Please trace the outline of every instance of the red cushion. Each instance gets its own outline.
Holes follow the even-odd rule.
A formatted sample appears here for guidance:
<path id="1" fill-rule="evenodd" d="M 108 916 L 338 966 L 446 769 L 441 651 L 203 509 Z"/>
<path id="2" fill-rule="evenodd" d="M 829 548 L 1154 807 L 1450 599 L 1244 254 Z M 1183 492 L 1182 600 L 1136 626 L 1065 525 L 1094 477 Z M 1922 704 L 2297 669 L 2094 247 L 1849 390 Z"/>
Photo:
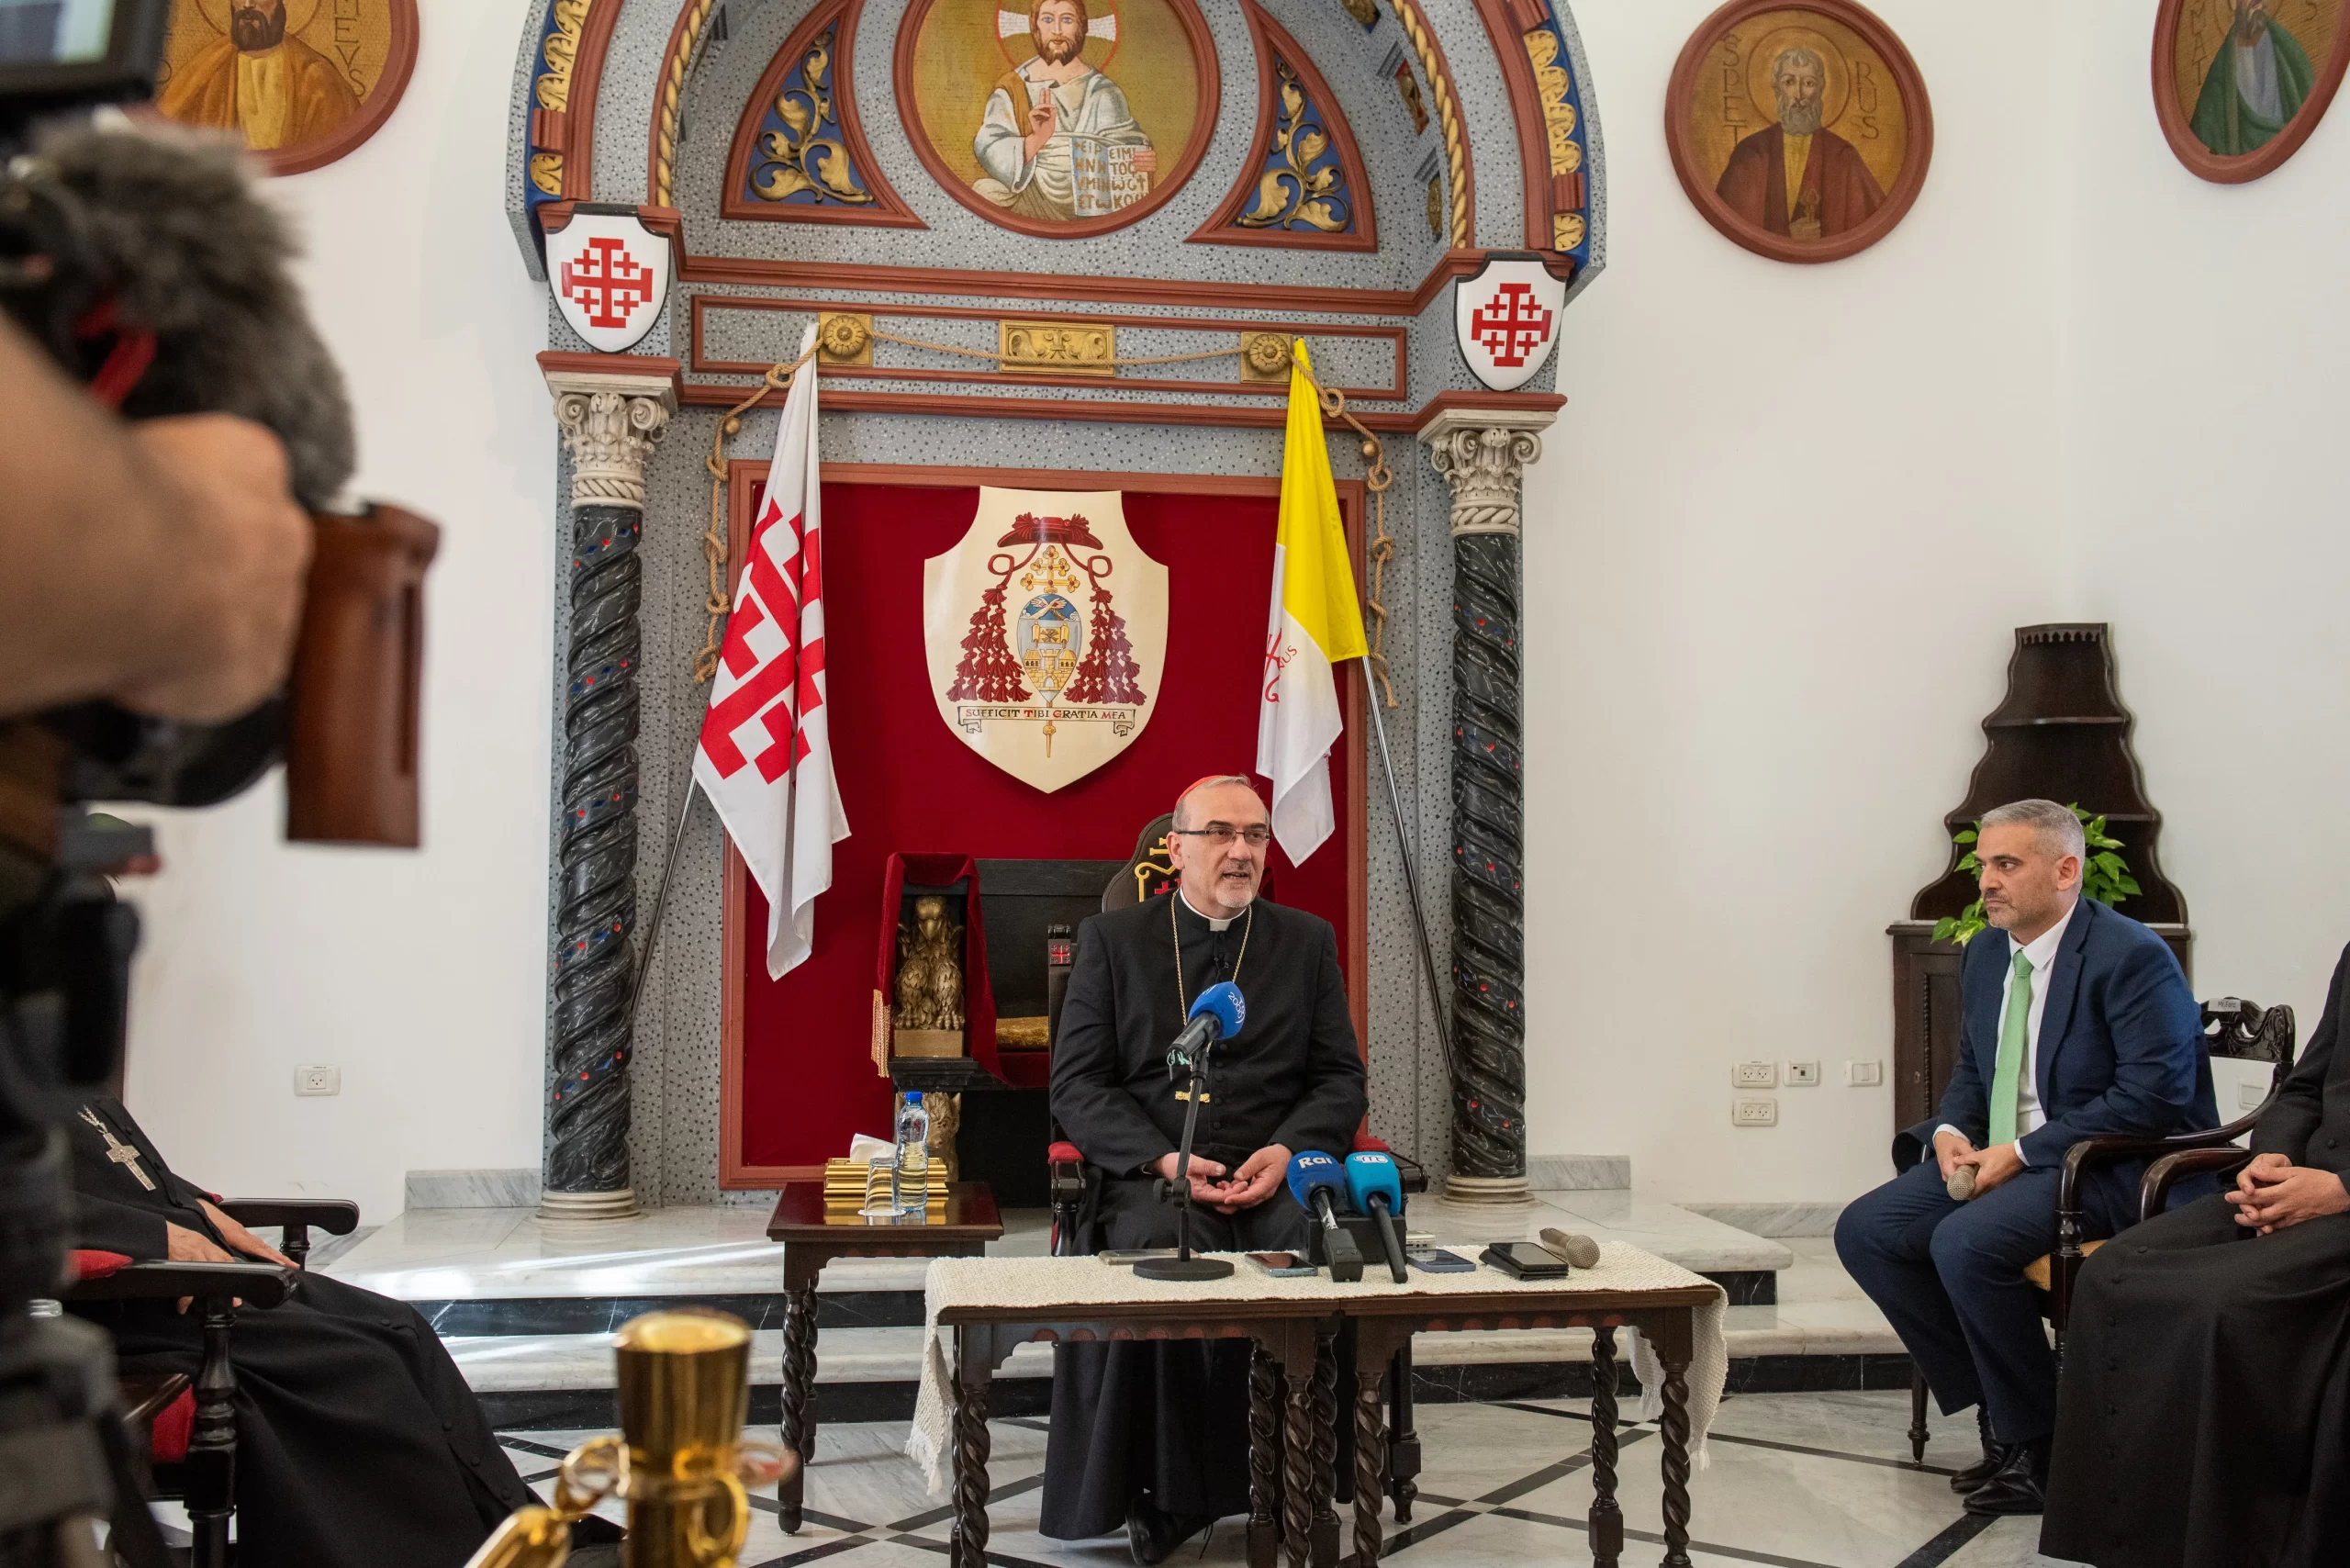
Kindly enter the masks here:
<path id="1" fill-rule="evenodd" d="M 1073 1143 L 1062 1141 L 1050 1144 L 1047 1152 L 1048 1162 L 1058 1162 L 1065 1161 L 1080 1163 L 1084 1160 L 1082 1154 Z"/>
<path id="2" fill-rule="evenodd" d="M 151 1461 L 161 1463 L 176 1463 L 185 1460 L 192 1432 L 195 1406 L 193 1391 L 185 1391 L 155 1417 L 151 1428 Z"/>
<path id="3" fill-rule="evenodd" d="M 115 1252 L 91 1249 L 76 1249 L 72 1252 L 73 1279 L 79 1282 L 106 1278 L 130 1264 L 133 1260 L 130 1257 Z"/>
<path id="4" fill-rule="evenodd" d="M 1360 1128 L 1355 1134 L 1351 1150 L 1356 1152 L 1392 1152 L 1391 1146 L 1364 1128 Z"/>

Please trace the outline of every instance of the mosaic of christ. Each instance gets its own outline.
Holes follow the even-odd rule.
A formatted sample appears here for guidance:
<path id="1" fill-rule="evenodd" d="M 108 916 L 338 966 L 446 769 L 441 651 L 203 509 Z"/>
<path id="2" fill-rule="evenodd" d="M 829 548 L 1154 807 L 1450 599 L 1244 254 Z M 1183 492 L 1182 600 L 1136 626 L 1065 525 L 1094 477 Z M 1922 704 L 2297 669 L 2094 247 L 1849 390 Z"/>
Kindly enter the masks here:
<path id="1" fill-rule="evenodd" d="M 1200 118 L 1200 73 L 1190 42 L 1169 0 L 1029 0 L 1024 10 L 1009 9 L 1002 0 L 937 0 L 918 19 L 912 44 L 914 130 L 936 173 L 968 207 L 1016 227 L 1035 230 L 1095 222 L 1147 202 L 1170 179 Z"/>

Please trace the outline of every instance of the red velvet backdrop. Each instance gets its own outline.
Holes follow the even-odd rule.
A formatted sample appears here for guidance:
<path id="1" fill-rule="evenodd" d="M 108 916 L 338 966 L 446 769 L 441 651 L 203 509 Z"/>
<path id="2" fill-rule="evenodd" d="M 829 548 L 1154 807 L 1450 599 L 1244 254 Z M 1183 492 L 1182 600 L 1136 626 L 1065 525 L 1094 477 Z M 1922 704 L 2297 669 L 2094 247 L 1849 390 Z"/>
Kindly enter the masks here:
<path id="1" fill-rule="evenodd" d="M 1141 826 L 1170 805 L 1176 790 L 1204 773 L 1250 771 L 1277 509 L 1275 497 L 1125 493 L 1125 519 L 1137 543 L 1169 568 L 1169 627 L 1158 703 L 1148 723 L 1122 755 L 1073 785 L 1046 795 L 986 763 L 939 719 L 929 686 L 920 615 L 923 562 L 958 540 L 977 511 L 977 489 L 831 483 L 823 485 L 828 700 L 837 773 L 852 834 L 834 847 L 833 888 L 817 902 L 813 955 L 778 982 L 767 980 L 763 955 L 767 906 L 747 877 L 744 912 L 730 931 L 743 980 L 738 1156 L 727 1167 L 815 1166 L 845 1153 L 855 1131 L 887 1137 L 890 1085 L 875 1071 L 868 1043 L 884 864 L 891 851 L 1032 858 L 1124 859 Z M 1332 751 L 1338 831 L 1300 868 L 1274 850 L 1281 902 L 1320 914 L 1337 926 L 1342 960 L 1355 952 L 1347 868 L 1353 747 L 1344 740 Z"/>

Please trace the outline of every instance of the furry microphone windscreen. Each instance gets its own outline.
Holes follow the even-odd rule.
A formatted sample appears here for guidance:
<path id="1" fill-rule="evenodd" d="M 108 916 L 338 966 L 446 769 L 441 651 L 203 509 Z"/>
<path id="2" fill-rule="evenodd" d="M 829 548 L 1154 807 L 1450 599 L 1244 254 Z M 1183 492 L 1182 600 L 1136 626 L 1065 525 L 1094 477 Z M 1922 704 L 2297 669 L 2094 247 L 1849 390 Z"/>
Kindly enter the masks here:
<path id="1" fill-rule="evenodd" d="M 32 155 L 14 162 L 7 183 L 52 199 L 71 234 L 57 264 L 85 275 L 60 281 L 61 298 L 111 305 L 117 327 L 154 334 L 155 357 L 120 406 L 132 420 L 205 412 L 237 414 L 272 429 L 286 447 L 295 498 L 313 511 L 326 509 L 341 495 L 355 466 L 354 434 L 343 379 L 313 326 L 289 266 L 298 250 L 285 218 L 261 193 L 235 142 L 171 128 L 122 123 L 58 128 L 37 139 Z"/>

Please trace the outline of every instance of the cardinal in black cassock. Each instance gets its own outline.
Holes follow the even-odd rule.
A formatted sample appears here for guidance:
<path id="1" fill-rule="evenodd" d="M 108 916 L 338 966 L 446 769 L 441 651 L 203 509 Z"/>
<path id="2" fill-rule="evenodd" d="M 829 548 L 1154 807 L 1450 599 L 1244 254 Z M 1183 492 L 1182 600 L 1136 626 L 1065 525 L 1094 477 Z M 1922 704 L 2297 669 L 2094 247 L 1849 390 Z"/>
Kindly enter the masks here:
<path id="1" fill-rule="evenodd" d="M 509 1513 L 536 1501 L 506 1457 L 468 1387 L 429 1324 L 408 1305 L 307 1271 L 282 1305 L 240 1311 L 230 1343 L 236 1378 L 238 1561 L 241 1568 L 458 1568 Z M 69 1119 L 80 1248 L 147 1260 L 287 1261 L 215 1206 L 202 1191 L 173 1173 L 119 1103 L 101 1097 Z M 82 1303 L 72 1309 L 110 1331 L 121 1368 L 133 1373 L 197 1372 L 201 1348 L 200 1317 L 166 1303 Z"/>
<path id="2" fill-rule="evenodd" d="M 2344 949 L 2317 1031 L 2251 1140 L 2255 1159 L 2233 1189 L 2180 1207 L 2120 1234 L 2084 1266 L 2073 1304 L 2041 1551 L 2109 1568 L 2331 1568 L 2350 1560 L 2350 1049 L 2339 1048 L 2350 984 L 2350 949 Z"/>
<path id="3" fill-rule="evenodd" d="M 1193 1134 L 1192 1245 L 1202 1250 L 1304 1249 L 1307 1218 L 1284 1184 L 1290 1158 L 1311 1149 L 1344 1157 L 1366 1111 L 1365 1077 L 1329 923 L 1256 898 L 1266 857 L 1267 809 L 1245 778 L 1203 779 L 1179 799 L 1169 852 L 1180 874 L 1177 890 L 1082 924 L 1052 1058 L 1051 1110 L 1068 1137 L 1102 1173 L 1097 1215 L 1104 1248 L 1173 1246 L 1177 1210 L 1156 1194 L 1158 1177 L 1171 1177 L 1186 1107 L 1164 1059 L 1199 991 L 1228 980 L 1246 996 L 1246 1022 L 1237 1035 L 1214 1047 L 1212 1081 Z M 1154 1564 L 1212 1520 L 1248 1509 L 1248 1343 L 1189 1341 L 1058 1346 L 1040 1529 L 1046 1537 L 1079 1540 L 1126 1529 L 1136 1562 Z"/>

